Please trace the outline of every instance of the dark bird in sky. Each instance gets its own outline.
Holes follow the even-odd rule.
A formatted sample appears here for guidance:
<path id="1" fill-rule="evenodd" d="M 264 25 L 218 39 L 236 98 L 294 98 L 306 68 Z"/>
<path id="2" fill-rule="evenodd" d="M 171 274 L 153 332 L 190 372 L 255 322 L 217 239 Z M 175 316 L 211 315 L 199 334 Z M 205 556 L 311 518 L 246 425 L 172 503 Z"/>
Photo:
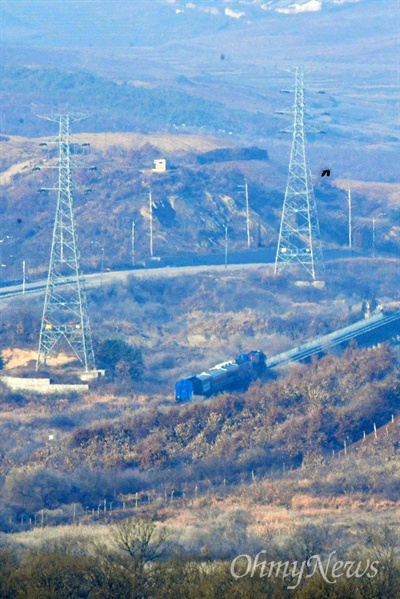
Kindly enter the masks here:
<path id="1" fill-rule="evenodd" d="M 326 175 L 329 177 L 330 175 L 330 170 L 323 170 L 321 177 L 322 175 L 322 177 Z"/>

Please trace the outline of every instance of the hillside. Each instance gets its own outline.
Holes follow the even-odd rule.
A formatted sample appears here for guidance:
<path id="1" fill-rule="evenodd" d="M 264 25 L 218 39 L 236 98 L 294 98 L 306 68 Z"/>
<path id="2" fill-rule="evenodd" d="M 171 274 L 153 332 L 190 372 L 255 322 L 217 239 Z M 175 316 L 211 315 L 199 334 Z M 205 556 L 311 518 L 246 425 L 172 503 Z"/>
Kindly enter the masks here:
<path id="1" fill-rule="evenodd" d="M 146 3 L 144 10 L 138 11 L 135 6 L 121 0 L 115 3 L 112 19 L 108 19 L 106 4 L 100 0 L 68 8 L 71 3 L 65 1 L 62 8 L 51 2 L 3 2 L 2 54 L 4 63 L 2 82 L 2 134 L 37 136 L 51 131 L 37 121 L 35 114 L 77 109 L 91 115 L 86 130 L 98 131 L 181 132 L 191 131 L 231 137 L 240 143 L 274 147 L 274 157 L 282 168 L 286 168 L 288 153 L 286 143 L 279 131 L 287 126 L 287 121 L 275 112 L 291 106 L 293 98 L 282 93 L 292 88 L 292 76 L 279 68 L 296 64 L 310 68 L 306 78 L 309 128 L 324 134 L 310 134 L 310 157 L 318 167 L 327 161 L 338 178 L 383 182 L 396 182 L 398 132 L 392 116 L 397 110 L 398 5 L 397 0 L 348 2 L 314 1 L 314 11 L 311 3 L 263 2 L 200 3 L 162 2 Z M 226 11 L 242 15 L 239 19 L 228 15 Z M 46 26 L 42 23 L 45 9 L 47 19 Z"/>
<path id="2" fill-rule="evenodd" d="M 83 271 L 104 268 L 125 268 L 131 264 L 131 225 L 135 221 L 135 256 L 137 264 L 149 260 L 149 186 L 152 185 L 155 255 L 160 257 L 193 254 L 224 254 L 224 225 L 229 224 L 229 252 L 246 250 L 246 229 L 244 179 L 248 179 L 251 227 L 251 249 L 266 248 L 274 255 L 277 241 L 286 177 L 267 148 L 239 145 L 230 140 L 206 136 L 158 133 L 153 135 L 106 132 L 102 133 L 78 133 L 72 137 L 74 156 L 82 167 L 74 171 L 74 203 Z M 8 280 L 20 278 L 21 261 L 26 258 L 30 277 L 43 276 L 48 263 L 56 196 L 55 192 L 39 191 L 54 186 L 57 180 L 55 171 L 44 167 L 56 164 L 54 146 L 39 146 L 52 138 L 26 138 L 7 136 L 0 142 L 3 148 L 0 190 L 2 200 L 3 235 L 8 236 L 3 245 L 3 279 Z M 399 250 L 398 212 L 394 202 L 398 192 L 398 185 L 335 180 L 330 184 L 315 176 L 315 187 L 323 242 L 326 249 L 344 247 L 348 244 L 347 221 L 347 187 L 353 188 L 354 246 L 358 251 L 372 252 L 372 215 L 381 213 L 376 223 L 376 251 L 397 255 Z M 161 156 L 167 159 L 167 173 L 152 174 L 153 161 Z"/>
<path id="3" fill-rule="evenodd" d="M 256 384 L 245 394 L 230 394 L 180 407 L 168 407 L 164 402 L 145 410 L 146 400 L 139 395 L 129 402 L 119 394 L 94 392 L 83 401 L 47 400 L 33 398 L 24 402 L 12 395 L 2 394 L 2 450 L 1 468 L 5 479 L 2 494 L 1 518 L 3 530 L 26 531 L 28 518 L 43 509 L 46 526 L 39 540 L 34 529 L 9 538 L 14 543 L 40 548 L 43 538 L 60 539 L 66 532 L 74 538 L 74 529 L 51 527 L 72 522 L 73 517 L 90 526 L 80 529 L 81 542 L 100 539 L 105 532 L 98 524 L 108 525 L 130 514 L 153 518 L 173 528 L 184 553 L 206 555 L 210 560 L 235 556 L 242 538 L 245 547 L 256 548 L 266 537 L 271 551 L 278 545 L 284 553 L 292 540 L 307 538 L 325 554 L 339 543 L 341 553 L 354 549 L 356 527 L 369 527 L 377 533 L 388 525 L 395 528 L 398 505 L 398 427 L 345 457 L 342 443 L 362 438 L 364 429 L 370 433 L 374 422 L 379 426 L 398 412 L 398 366 L 391 351 L 384 346 L 370 350 L 349 349 L 342 358 L 329 356 L 308 366 L 298 365 L 279 380 Z M 20 445 L 11 451 L 17 437 Z"/>
<path id="4" fill-rule="evenodd" d="M 174 555 L 179 554 L 181 581 L 191 587 L 199 560 L 220 579 L 226 569 L 225 589 L 233 590 L 229 562 L 240 553 L 256 554 L 265 547 L 272 559 L 303 559 L 309 549 L 326 557 L 338 547 L 340 559 L 379 550 L 396 546 L 398 501 L 398 425 L 390 427 L 389 434 L 343 456 L 343 447 L 391 420 L 392 413 L 398 423 L 399 373 L 396 352 L 385 345 L 367 350 L 354 347 L 306 365 L 297 364 L 252 385 L 246 393 L 230 393 L 177 406 L 172 396 L 174 381 L 253 347 L 273 353 L 361 317 L 362 302 L 376 297 L 385 303 L 397 298 L 398 260 L 362 258 L 330 262 L 327 271 L 328 288 L 296 287 L 292 277 L 274 277 L 268 267 L 214 271 L 196 275 L 144 278 L 132 275 L 126 282 L 89 288 L 89 302 L 95 343 L 105 339 L 123 339 L 142 350 L 144 367 L 141 377 L 130 378 L 123 370 L 94 386 L 88 395 L 48 397 L 12 393 L 0 388 L 0 528 L 9 549 L 0 551 L 6 573 L 1 584 L 22 585 L 33 558 L 39 560 L 29 579 L 53 588 L 48 568 L 81 582 L 87 558 L 92 572 L 98 572 L 98 585 L 104 585 L 104 567 L 109 581 L 125 572 L 135 572 L 131 563 L 123 562 L 113 540 L 116 523 L 150 519 L 160 531 L 165 525 L 173 543 L 168 554 L 149 569 L 143 585 L 152 584 L 154 571 L 165 566 L 175 580 L 178 572 Z M 35 348 L 43 298 L 18 297 L 1 306 L 2 344 L 14 348 L 3 356 L 29 357 L 15 348 Z M 168 577 L 163 569 L 157 580 L 169 599 Z M 208 573 L 209 599 L 214 599 L 218 582 Z M 80 572 L 76 574 L 72 556 L 66 565 L 64 558 L 79 554 Z M 135 583 L 124 573 L 124 589 Z M 392 577 L 397 571 L 397 562 L 390 562 Z M 307 578 L 298 591 L 306 594 Z M 243 599 L 249 596 L 245 585 Z"/>
<path id="5" fill-rule="evenodd" d="M 359 321 L 400 309 L 400 190 L 398 178 L 399 40 L 399 0 L 0 0 L 0 374 L 7 376 L 50 379 L 50 395 L 11 390 L 0 380 L 0 598 L 18 599 L 398 599 L 400 591 L 400 353 L 398 320 L 345 344 L 321 348 L 317 358 L 256 370 L 243 354 L 271 357 Z M 81 367 L 65 337 L 53 346 L 54 354 L 35 371 L 57 197 L 58 125 L 48 116 L 71 113 L 72 190 L 80 266 L 84 274 L 95 367 L 102 375 L 80 390 L 62 385 L 80 382 Z M 316 281 L 306 281 L 305 270 L 273 273 L 292 142 L 294 68 L 304 68 L 307 156 L 315 193 L 325 264 Z M 79 335 L 90 328 L 85 318 L 73 322 L 55 310 L 44 328 L 49 337 L 68 331 L 85 347 L 92 345 Z M 199 381 L 216 364 L 209 397 L 197 394 L 185 403 L 175 390 Z M 63 229 L 54 268 L 67 272 L 68 241 Z M 243 367 L 226 366 L 226 376 L 239 372 L 237 380 L 221 377 L 221 363 L 236 359 Z M 303 213 L 294 208 L 296 222 L 303 223 Z M 28 283 L 19 294 L 23 272 Z M 349 245 L 349 207 L 353 234 Z"/>

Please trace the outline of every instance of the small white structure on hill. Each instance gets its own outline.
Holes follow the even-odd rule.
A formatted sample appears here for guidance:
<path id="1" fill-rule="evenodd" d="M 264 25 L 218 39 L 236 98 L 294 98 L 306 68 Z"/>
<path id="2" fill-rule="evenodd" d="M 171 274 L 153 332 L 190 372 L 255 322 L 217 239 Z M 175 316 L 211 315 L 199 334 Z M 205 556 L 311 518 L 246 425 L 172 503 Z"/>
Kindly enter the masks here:
<path id="1" fill-rule="evenodd" d="M 154 162 L 155 168 L 152 169 L 152 172 L 166 172 L 167 169 L 166 164 L 166 159 L 155 159 Z"/>

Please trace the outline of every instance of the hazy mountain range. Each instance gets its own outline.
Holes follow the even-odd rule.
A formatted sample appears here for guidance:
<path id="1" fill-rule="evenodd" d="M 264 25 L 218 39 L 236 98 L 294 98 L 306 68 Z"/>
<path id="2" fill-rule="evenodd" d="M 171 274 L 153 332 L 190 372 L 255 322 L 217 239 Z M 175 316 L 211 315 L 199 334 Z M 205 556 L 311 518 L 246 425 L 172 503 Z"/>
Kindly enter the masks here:
<path id="1" fill-rule="evenodd" d="M 271 158 L 287 165 L 290 138 L 279 133 L 289 122 L 275 111 L 291 107 L 293 97 L 280 93 L 293 87 L 293 77 L 278 68 L 296 65 L 311 67 L 306 79 L 310 87 L 307 97 L 310 129 L 326 131 L 321 135 L 309 134 L 310 159 L 318 168 L 329 163 L 334 177 L 396 182 L 399 131 L 395 116 L 399 109 L 399 0 L 315 0 L 292 2 L 288 0 L 202 0 L 191 2 L 180 0 L 90 1 L 2 0 L 1 54 L 3 73 L 1 128 L 4 134 L 37 135 L 48 133 L 34 124 L 36 108 L 61 109 L 68 105 L 76 109 L 78 96 L 83 110 L 92 109 L 96 123 L 94 130 L 158 131 L 191 132 L 223 136 L 268 148 Z M 26 88 L 26 76 L 18 70 L 22 67 L 31 69 L 30 79 L 36 81 L 36 92 Z M 166 119 L 159 107 L 162 100 L 175 108 L 173 117 Z M 85 95 L 89 77 L 102 77 L 94 81 L 96 90 Z M 191 97 L 198 107 L 196 114 L 186 114 Z M 140 115 L 145 95 L 145 104 L 153 107 Z M 68 89 L 69 77 L 75 80 L 74 88 Z M 102 121 L 105 111 L 112 116 Z M 58 84 L 46 86 L 47 79 Z M 54 70 L 45 76 L 43 70 Z M 217 120 L 224 110 L 224 119 Z"/>

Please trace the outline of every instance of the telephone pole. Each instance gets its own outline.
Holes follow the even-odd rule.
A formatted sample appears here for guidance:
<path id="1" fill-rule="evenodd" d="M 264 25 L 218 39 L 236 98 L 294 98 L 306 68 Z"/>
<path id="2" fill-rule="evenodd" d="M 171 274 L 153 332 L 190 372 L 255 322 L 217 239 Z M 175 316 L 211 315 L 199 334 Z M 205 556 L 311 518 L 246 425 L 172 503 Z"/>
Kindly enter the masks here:
<path id="1" fill-rule="evenodd" d="M 312 182 L 307 162 L 305 129 L 304 124 L 305 105 L 304 96 L 304 77 L 302 69 L 295 67 L 295 97 L 293 109 L 294 117 L 292 146 L 289 165 L 289 170 L 283 206 L 274 271 L 276 273 L 287 268 L 296 269 L 300 264 L 305 270 L 314 281 L 324 271 L 323 258 L 318 218 Z"/>
<path id="2" fill-rule="evenodd" d="M 132 221 L 131 232 L 131 256 L 132 266 L 135 266 L 135 221 Z"/>
<path id="3" fill-rule="evenodd" d="M 25 295 L 26 287 L 26 262 L 24 259 L 22 262 L 22 273 L 23 277 L 22 282 L 22 294 Z"/>
<path id="4" fill-rule="evenodd" d="M 225 268 L 227 268 L 228 260 L 228 227 L 229 226 L 225 225 L 225 263 Z"/>
<path id="5" fill-rule="evenodd" d="M 348 230 L 349 244 L 349 248 L 352 249 L 352 204 L 351 191 L 349 188 L 348 193 Z"/>
<path id="6" fill-rule="evenodd" d="M 58 187 L 52 188 L 58 192 L 46 291 L 40 333 L 36 370 L 46 363 L 58 346 L 62 344 L 72 351 L 86 371 L 95 370 L 95 364 L 89 320 L 84 279 L 80 269 L 76 229 L 73 208 L 71 168 L 78 166 L 72 162 L 70 144 L 70 122 L 81 120 L 81 116 L 68 114 L 42 118 L 58 123 L 59 131 L 56 143 L 58 147 Z"/>
<path id="7" fill-rule="evenodd" d="M 149 195 L 149 202 L 150 222 L 150 255 L 152 259 L 153 257 L 153 207 L 152 194 L 152 190 L 150 186 Z"/>
<path id="8" fill-rule="evenodd" d="M 250 247 L 251 240 L 250 235 L 250 221 L 249 204 L 248 183 L 246 178 L 244 186 L 240 185 L 239 187 L 244 189 L 246 208 L 246 226 L 247 240 L 247 244 L 248 250 Z"/>

